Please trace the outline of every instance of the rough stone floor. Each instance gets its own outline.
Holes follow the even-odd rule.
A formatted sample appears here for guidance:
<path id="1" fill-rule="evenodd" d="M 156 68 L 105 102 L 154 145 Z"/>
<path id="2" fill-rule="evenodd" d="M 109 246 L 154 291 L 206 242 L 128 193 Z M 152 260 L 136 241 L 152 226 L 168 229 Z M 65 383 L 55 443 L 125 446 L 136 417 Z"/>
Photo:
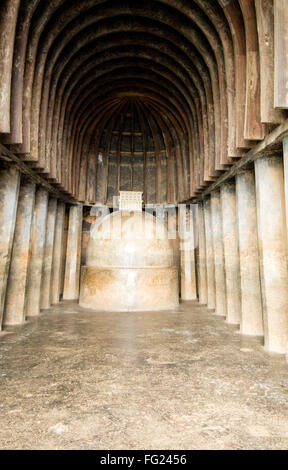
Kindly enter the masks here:
<path id="1" fill-rule="evenodd" d="M 264 353 L 260 340 L 240 337 L 235 327 L 228 326 L 222 318 L 217 317 L 195 303 L 186 302 L 177 310 L 171 312 L 104 314 L 81 310 L 75 303 L 63 303 L 19 328 L 12 328 L 0 334 L 0 449 L 246 449 L 284 449 L 288 447 L 288 365 L 285 358 Z"/>

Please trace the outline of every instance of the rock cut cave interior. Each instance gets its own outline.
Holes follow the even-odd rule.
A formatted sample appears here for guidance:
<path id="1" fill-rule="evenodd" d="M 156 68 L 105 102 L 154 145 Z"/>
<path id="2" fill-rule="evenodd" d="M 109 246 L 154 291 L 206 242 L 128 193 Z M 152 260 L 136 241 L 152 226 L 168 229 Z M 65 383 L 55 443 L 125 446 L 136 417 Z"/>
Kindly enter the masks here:
<path id="1" fill-rule="evenodd" d="M 286 449 L 288 444 L 288 267 L 287 263 L 288 191 L 288 0 L 0 0 L 0 382 L 0 449 Z"/>

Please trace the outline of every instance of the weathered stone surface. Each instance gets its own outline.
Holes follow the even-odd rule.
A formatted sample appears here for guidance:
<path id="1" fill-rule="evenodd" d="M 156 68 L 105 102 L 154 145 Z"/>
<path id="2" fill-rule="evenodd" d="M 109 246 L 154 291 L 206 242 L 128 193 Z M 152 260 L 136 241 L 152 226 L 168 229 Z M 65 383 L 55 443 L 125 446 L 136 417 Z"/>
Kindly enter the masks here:
<path id="1" fill-rule="evenodd" d="M 286 219 L 287 233 L 288 231 L 288 136 L 286 136 L 283 141 L 283 155 L 284 175 L 284 181 L 285 199 L 286 215 Z"/>
<path id="2" fill-rule="evenodd" d="M 61 282 L 60 296 L 62 299 L 64 290 L 65 273 L 66 265 L 67 245 L 68 236 L 69 218 L 69 214 L 70 213 L 65 210 L 64 225 L 64 232 L 62 246 L 62 257 L 63 261 L 62 265 Z"/>
<path id="3" fill-rule="evenodd" d="M 100 311 L 144 311 L 173 309 L 179 304 L 178 287 L 178 270 L 175 268 L 119 268 L 102 268 L 82 266 L 80 298 L 79 302 L 82 307 Z"/>
<path id="4" fill-rule="evenodd" d="M 237 216 L 240 264 L 241 305 L 241 317 L 240 330 L 243 335 L 263 336 L 263 318 L 261 292 L 259 256 L 257 226 L 257 219 L 256 200 L 254 170 L 239 173 L 236 177 Z"/>
<path id="5" fill-rule="evenodd" d="M 0 254 L 0 331 L 2 326 L 2 322 L 6 293 L 7 282 L 13 242 L 16 217 L 20 180 L 20 175 L 19 171 L 12 167 L 0 170 Z"/>
<path id="6" fill-rule="evenodd" d="M 205 229 L 204 212 L 204 208 L 202 203 L 198 205 L 198 232 L 199 236 L 198 237 L 199 252 L 198 275 L 198 280 L 199 300 L 200 304 L 206 305 L 208 301 L 207 292 L 207 275 L 206 252 L 206 246 Z"/>
<path id="7" fill-rule="evenodd" d="M 179 220 L 180 238 L 181 267 L 181 300 L 197 300 L 196 272 L 195 247 L 194 232 L 194 227 L 193 212 L 188 209 L 186 210 L 180 210 Z"/>
<path id="8" fill-rule="evenodd" d="M 92 226 L 88 245 L 86 266 L 82 268 L 80 300 L 80 306 L 97 310 L 129 311 L 150 310 L 161 310 L 175 307 L 179 304 L 178 289 L 178 270 L 174 266 L 173 247 L 168 237 L 167 231 L 162 223 L 150 214 L 139 211 L 128 213 L 117 211 L 97 222 Z"/>
<path id="9" fill-rule="evenodd" d="M 53 252 L 55 232 L 56 215 L 57 205 L 57 199 L 51 198 L 48 203 L 48 209 L 45 240 L 44 255 L 42 271 L 41 287 L 40 306 L 41 309 L 46 309 L 50 308 L 51 302 L 51 282 L 52 268 Z"/>
<path id="10" fill-rule="evenodd" d="M 180 255 L 180 251 L 179 234 L 177 228 L 177 213 L 176 208 L 172 208 L 174 209 L 169 209 L 168 214 L 167 229 L 168 227 L 168 237 L 172 245 L 173 251 L 173 255 L 174 263 L 178 270 L 178 276 L 179 294 L 181 290 L 181 280 L 180 275 L 181 277 L 180 261 L 181 257 Z"/>
<path id="11" fill-rule="evenodd" d="M 74 205 L 76 206 L 71 206 L 69 216 L 69 222 L 66 257 L 65 273 L 64 286 L 63 299 L 68 300 L 75 300 L 79 298 L 80 276 L 81 245 L 82 231 L 82 223 L 83 205 Z"/>
<path id="12" fill-rule="evenodd" d="M 215 309 L 216 305 L 215 292 L 215 276 L 214 253 L 214 247 L 212 227 L 211 202 L 211 198 L 204 199 L 204 211 L 205 233 L 206 250 L 207 284 L 207 305 L 209 309 Z"/>
<path id="13" fill-rule="evenodd" d="M 17 18 L 20 4 L 20 0 L 3 0 L 1 7 L 0 30 L 0 74 L 1 78 L 0 91 L 0 133 L 10 133 L 10 105 L 11 83 L 13 56 L 14 41 L 16 28 Z"/>
<path id="14" fill-rule="evenodd" d="M 25 319 L 25 301 L 28 267 L 30 252 L 30 248 L 33 214 L 35 199 L 35 185 L 27 181 L 23 180 L 20 187 L 16 221 L 11 260 L 7 287 L 6 298 L 3 322 L 5 326 L 10 325 L 16 325 L 24 323 Z"/>
<path id="15" fill-rule="evenodd" d="M 255 163 L 258 233 L 260 254 L 261 280 L 262 295 L 264 318 L 264 332 L 265 348 L 269 351 L 283 354 L 287 352 L 288 330 L 288 293 L 287 248 L 287 230 L 285 220 L 285 204 L 284 185 L 283 160 L 281 156 L 269 157 L 260 157 Z"/>
<path id="16" fill-rule="evenodd" d="M 227 312 L 226 289 L 224 260 L 223 240 L 221 213 L 220 193 L 221 192 L 217 191 L 211 194 L 211 209 L 212 221 L 213 241 L 214 255 L 215 277 L 215 299 L 216 307 L 215 314 L 221 316 L 226 316 Z"/>
<path id="17" fill-rule="evenodd" d="M 288 450 L 287 419 L 287 363 L 283 357 L 265 354 L 261 339 L 245 337 L 235 333 L 236 329 L 195 302 L 185 302 L 176 309 L 163 312 L 129 312 L 122 314 L 110 312 L 94 314 L 81 308 L 74 302 L 65 302 L 35 320 L 31 320 L 25 327 L 25 334 L 19 329 L 1 337 L 0 369 L 7 375 L 0 377 L 1 408 L 0 449 L 47 449 L 64 450 L 99 449 L 102 455 L 104 449 L 123 449 L 123 455 L 136 449 L 191 449 L 200 450 L 279 449 Z"/>
<path id="18" fill-rule="evenodd" d="M 233 324 L 240 324 L 241 314 L 241 298 L 240 275 L 240 265 L 238 241 L 237 223 L 236 216 L 236 197 L 235 182 L 225 183 L 221 188 L 221 204 L 222 224 L 224 255 L 226 288 L 227 311 L 226 322 Z"/>
<path id="19" fill-rule="evenodd" d="M 65 207 L 65 203 L 58 202 L 57 207 L 55 230 L 54 244 L 53 249 L 52 270 L 51 277 L 51 291 L 50 300 L 51 304 L 56 304 L 60 301 L 61 280 L 63 261 L 62 250 L 64 231 Z"/>
<path id="20" fill-rule="evenodd" d="M 35 205 L 33 219 L 31 245 L 31 249 L 28 273 L 26 295 L 26 304 L 25 308 L 26 312 L 26 317 L 38 316 L 40 312 L 40 301 L 41 287 L 42 271 L 44 255 L 44 251 L 46 231 L 47 212 L 48 204 L 48 194 L 46 190 L 40 187 L 36 192 Z"/>
<path id="21" fill-rule="evenodd" d="M 264 123 L 281 124 L 286 114 L 273 108 L 273 91 L 277 106 L 286 108 L 285 25 L 286 13 L 284 0 L 226 1 L 200 0 L 195 3 L 176 0 L 167 0 L 150 4 L 143 2 L 108 2 L 82 0 L 79 4 L 54 0 L 38 7 L 38 1 L 2 0 L 0 20 L 0 110 L 0 130 L 10 144 L 18 144 L 17 149 L 39 168 L 44 169 L 61 187 L 81 201 L 95 202 L 95 194 L 105 203 L 122 187 L 144 189 L 145 200 L 174 202 L 188 200 L 202 192 L 234 158 L 242 156 L 244 149 L 251 149 L 253 142 L 264 138 Z"/>
<path id="22" fill-rule="evenodd" d="M 197 298 L 196 278 L 195 273 L 195 257 L 194 250 L 189 246 L 182 249 L 181 254 L 181 300 L 196 300 Z"/>
<path id="23" fill-rule="evenodd" d="M 147 212 L 131 212 L 117 211 L 96 222 L 91 228 L 90 237 L 87 248 L 86 263 L 87 266 L 108 267 L 131 267 L 135 268 L 152 267 L 161 267 L 170 266 L 174 264 L 173 249 L 170 240 L 168 240 L 167 231 L 160 221 Z"/>

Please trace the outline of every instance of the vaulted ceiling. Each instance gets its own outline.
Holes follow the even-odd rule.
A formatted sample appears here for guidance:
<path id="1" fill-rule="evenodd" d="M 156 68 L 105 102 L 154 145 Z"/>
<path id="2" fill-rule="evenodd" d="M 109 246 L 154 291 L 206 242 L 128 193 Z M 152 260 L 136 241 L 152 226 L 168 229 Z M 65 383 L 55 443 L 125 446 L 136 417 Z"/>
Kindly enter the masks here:
<path id="1" fill-rule="evenodd" d="M 265 53 L 272 47 L 271 14 L 273 16 L 273 1 L 235 0 L 161 0 L 157 1 L 49 0 L 2 0 L 0 7 L 0 140 L 25 161 L 33 166 L 63 191 L 86 203 L 107 203 L 121 189 L 143 190 L 145 201 L 154 203 L 184 201 L 198 194 L 256 143 L 264 138 L 271 125 L 281 123 L 286 116 L 284 111 L 275 109 L 271 92 L 262 97 L 272 78 L 261 74 Z"/>
<path id="2" fill-rule="evenodd" d="M 189 160 L 188 150 L 183 141 L 179 139 L 180 126 L 176 123 L 170 110 L 161 108 L 158 102 L 141 95 L 135 88 L 133 93 L 120 92 L 107 112 L 106 106 L 103 113 L 99 112 L 98 124 L 91 139 L 89 149 L 89 165 L 87 178 L 88 190 L 88 198 L 91 202 L 96 193 L 96 203 L 112 205 L 113 201 L 113 196 L 118 195 L 120 190 L 131 191 L 129 190 L 143 191 L 143 200 L 150 204 L 172 202 L 178 199 L 177 188 L 181 188 L 188 172 Z M 83 159 L 84 169 L 80 164 L 80 181 L 85 182 L 83 171 L 88 171 Z M 80 184 L 82 195 L 85 199 L 86 184 Z M 178 153 L 173 154 L 173 149 L 178 149 Z M 182 173 L 185 167 L 186 172 Z M 165 114 L 164 119 L 161 114 Z"/>

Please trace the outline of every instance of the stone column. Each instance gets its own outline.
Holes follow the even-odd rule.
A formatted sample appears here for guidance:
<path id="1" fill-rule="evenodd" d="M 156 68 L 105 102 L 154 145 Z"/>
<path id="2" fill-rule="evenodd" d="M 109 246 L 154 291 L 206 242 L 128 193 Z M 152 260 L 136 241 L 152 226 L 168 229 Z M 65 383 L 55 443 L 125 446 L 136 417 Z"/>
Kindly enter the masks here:
<path id="1" fill-rule="evenodd" d="M 0 170 L 0 329 L 1 331 L 6 294 L 7 283 L 13 242 L 17 209 L 20 180 L 20 174 L 18 170 L 11 166 Z"/>
<path id="2" fill-rule="evenodd" d="M 223 236 L 224 257 L 225 267 L 226 291 L 227 310 L 226 321 L 231 324 L 240 324 L 241 314 L 241 301 L 240 278 L 240 264 L 238 242 L 237 222 L 236 213 L 236 196 L 235 181 L 223 184 L 220 189 L 221 201 L 222 226 Z"/>
<path id="3" fill-rule="evenodd" d="M 185 208 L 184 205 L 184 211 L 181 207 L 179 220 L 180 238 L 181 262 L 181 300 L 196 300 L 197 298 L 196 282 L 195 263 L 195 255 L 194 232 L 193 215 L 191 210 Z"/>
<path id="4" fill-rule="evenodd" d="M 199 215 L 198 204 L 191 204 L 192 211 L 191 215 L 193 219 L 194 239 L 194 265 L 195 287 L 195 297 L 199 302 L 199 284 L 198 276 L 199 254 Z"/>
<path id="5" fill-rule="evenodd" d="M 215 276 L 215 287 L 216 309 L 215 314 L 221 316 L 226 316 L 227 312 L 226 293 L 225 271 L 224 262 L 223 240 L 222 227 L 222 223 L 220 197 L 220 191 L 217 191 L 211 194 L 211 206 L 212 222 L 213 240 L 214 254 Z"/>
<path id="6" fill-rule="evenodd" d="M 83 207 L 82 205 L 76 205 L 70 207 L 67 249 L 64 287 L 63 300 L 76 300 L 79 298 L 80 270 L 81 249 L 82 229 Z"/>
<path id="7" fill-rule="evenodd" d="M 45 240 L 44 255 L 42 271 L 41 287 L 40 304 L 40 309 L 46 309 L 50 308 L 51 304 L 50 300 L 51 294 L 51 285 L 52 265 L 53 251 L 55 231 L 56 215 L 57 205 L 57 198 L 50 198 L 48 204 L 48 208 Z"/>
<path id="8" fill-rule="evenodd" d="M 4 326 L 13 325 L 18 325 L 24 323 L 25 319 L 25 299 L 29 259 L 30 253 L 30 248 L 33 214 L 35 199 L 35 184 L 25 180 L 23 180 L 20 187 L 16 221 L 12 253 L 8 280 L 3 322 Z"/>
<path id="9" fill-rule="evenodd" d="M 206 249 L 206 261 L 207 283 L 207 308 L 214 310 L 216 306 L 215 293 L 215 276 L 214 255 L 213 236 L 212 227 L 211 204 L 211 198 L 204 199 L 203 209 L 204 208 L 205 237 Z"/>
<path id="10" fill-rule="evenodd" d="M 167 223 L 168 229 L 168 237 L 171 242 L 173 246 L 173 249 L 174 263 L 178 270 L 178 289 L 179 295 L 180 297 L 181 287 L 181 283 L 180 254 L 180 249 L 179 234 L 177 228 L 177 220 L 178 215 L 175 206 L 171 207 L 169 207 L 168 212 L 168 219 Z"/>
<path id="11" fill-rule="evenodd" d="M 170 207 L 168 211 L 168 237 L 171 241 L 173 246 L 174 262 L 178 270 L 178 280 L 179 294 L 180 292 L 181 287 L 180 258 L 180 251 L 179 234 L 177 228 L 177 216 L 176 207 Z"/>
<path id="12" fill-rule="evenodd" d="M 269 351 L 283 354 L 287 352 L 288 330 L 288 288 L 287 255 L 287 236 L 285 210 L 284 181 L 283 161 L 282 156 L 264 156 L 256 160 L 255 165 L 256 189 L 258 224 L 258 233 L 260 253 L 260 266 L 262 295 L 264 316 L 264 330 L 265 348 Z"/>
<path id="13" fill-rule="evenodd" d="M 204 212 L 204 208 L 201 202 L 198 207 L 198 237 L 199 253 L 198 276 L 199 301 L 200 305 L 201 304 L 207 305 L 207 277 L 206 254 L 206 246 L 205 233 Z"/>
<path id="14" fill-rule="evenodd" d="M 44 251 L 46 228 L 47 211 L 48 201 L 48 195 L 47 191 L 40 187 L 39 187 L 36 192 L 34 213 L 33 218 L 30 259 L 29 264 L 27 284 L 26 295 L 26 304 L 25 309 L 26 317 L 38 316 L 40 312 L 40 293 L 42 274 Z"/>
<path id="15" fill-rule="evenodd" d="M 259 336 L 263 336 L 263 319 L 261 294 L 260 273 L 258 244 L 256 200 L 254 170 L 239 173 L 236 177 L 236 196 L 237 216 L 239 245 L 240 265 L 241 303 L 241 315 L 240 332 L 245 335 Z"/>
<path id="16" fill-rule="evenodd" d="M 65 205 L 64 203 L 58 203 L 57 210 L 56 220 L 55 235 L 53 253 L 52 267 L 51 290 L 51 299 L 50 297 L 51 304 L 55 304 L 59 303 L 60 297 L 61 281 L 62 267 L 63 265 L 62 248 L 64 232 Z"/>
<path id="17" fill-rule="evenodd" d="M 283 140 L 283 154 L 284 174 L 284 178 L 285 194 L 285 198 L 286 216 L 286 221 L 287 233 L 288 231 L 288 136 L 285 136 Z"/>

